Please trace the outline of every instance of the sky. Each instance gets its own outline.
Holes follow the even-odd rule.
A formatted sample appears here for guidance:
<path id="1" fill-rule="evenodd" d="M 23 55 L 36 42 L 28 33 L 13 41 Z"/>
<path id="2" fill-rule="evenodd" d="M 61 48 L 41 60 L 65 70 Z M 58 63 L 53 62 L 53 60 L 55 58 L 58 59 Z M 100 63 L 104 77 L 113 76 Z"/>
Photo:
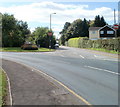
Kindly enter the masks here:
<path id="1" fill-rule="evenodd" d="M 12 14 L 14 15 L 16 19 L 26 21 L 28 24 L 30 30 L 33 31 L 34 31 L 35 28 L 40 27 L 50 27 L 50 13 L 52 17 L 51 20 L 52 26 L 51 26 L 57 38 L 59 38 L 60 37 L 59 32 L 63 29 L 65 22 L 69 22 L 71 23 L 75 20 L 81 18 L 79 19 L 83 19 L 85 18 L 88 20 L 94 20 L 95 16 L 98 15 L 103 16 L 108 24 L 113 25 L 114 23 L 114 8 L 116 11 L 116 22 L 118 18 L 118 1 L 120 0 L 84 0 L 84 3 L 83 0 L 64 0 L 64 3 L 63 0 L 57 0 L 57 3 L 56 0 L 25 0 L 16 1 L 18 0 L 0 0 L 0 12 L 3 13 L 7 13 Z M 51 14 L 53 13 L 57 13 L 55 14 Z"/>

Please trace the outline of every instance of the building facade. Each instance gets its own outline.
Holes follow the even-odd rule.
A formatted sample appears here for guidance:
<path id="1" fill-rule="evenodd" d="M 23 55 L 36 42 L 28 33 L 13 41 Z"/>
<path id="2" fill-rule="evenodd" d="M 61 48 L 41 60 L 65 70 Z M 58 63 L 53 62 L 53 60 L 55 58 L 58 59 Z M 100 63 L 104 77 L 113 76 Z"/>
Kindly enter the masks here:
<path id="1" fill-rule="evenodd" d="M 114 38 L 116 35 L 116 30 L 109 26 L 110 25 L 106 25 L 103 27 L 90 27 L 89 30 L 89 39 L 95 40 L 98 39 L 110 38 Z"/>

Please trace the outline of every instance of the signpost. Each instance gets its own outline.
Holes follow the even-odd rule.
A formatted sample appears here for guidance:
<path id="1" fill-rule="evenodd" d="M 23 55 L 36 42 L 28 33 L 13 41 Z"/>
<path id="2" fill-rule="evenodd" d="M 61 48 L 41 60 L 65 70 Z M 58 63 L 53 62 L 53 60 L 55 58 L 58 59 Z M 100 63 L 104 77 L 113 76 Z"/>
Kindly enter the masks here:
<path id="1" fill-rule="evenodd" d="M 49 40 L 49 49 L 51 49 L 51 38 L 53 34 L 53 32 L 48 32 Z"/>

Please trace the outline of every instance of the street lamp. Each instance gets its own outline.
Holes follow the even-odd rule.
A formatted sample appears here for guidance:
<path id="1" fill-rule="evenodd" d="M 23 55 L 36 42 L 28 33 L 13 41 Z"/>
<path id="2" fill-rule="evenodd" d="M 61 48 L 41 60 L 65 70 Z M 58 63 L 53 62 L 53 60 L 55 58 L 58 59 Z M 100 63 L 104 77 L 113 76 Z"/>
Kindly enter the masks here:
<path id="1" fill-rule="evenodd" d="M 50 32 L 52 32 L 51 26 L 51 22 L 52 14 L 57 14 L 55 13 L 51 13 L 50 16 Z M 53 35 L 49 35 L 49 47 L 51 50 L 51 36 Z"/>
<path id="2" fill-rule="evenodd" d="M 52 14 L 57 14 L 55 13 L 51 13 L 50 16 L 50 32 L 51 30 L 51 22 Z"/>

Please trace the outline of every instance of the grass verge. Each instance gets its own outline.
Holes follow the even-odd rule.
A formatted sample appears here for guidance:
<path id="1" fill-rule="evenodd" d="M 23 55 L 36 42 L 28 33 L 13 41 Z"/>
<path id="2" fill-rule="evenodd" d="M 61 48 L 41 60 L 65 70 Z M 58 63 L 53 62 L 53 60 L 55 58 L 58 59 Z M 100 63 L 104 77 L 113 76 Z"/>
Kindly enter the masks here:
<path id="1" fill-rule="evenodd" d="M 0 107 L 3 105 L 5 105 L 5 98 L 7 94 L 7 81 L 6 76 L 1 68 L 0 69 Z"/>
<path id="2" fill-rule="evenodd" d="M 115 54 L 120 54 L 120 52 L 117 52 L 113 50 L 108 50 L 101 48 L 89 48 L 87 49 L 94 50 L 104 52 Z"/>
<path id="3" fill-rule="evenodd" d="M 37 49 L 39 50 L 24 50 L 19 47 L 3 47 L 5 48 L 0 48 L 0 51 L 5 52 L 49 52 L 56 51 L 54 49 L 42 48 Z"/>

